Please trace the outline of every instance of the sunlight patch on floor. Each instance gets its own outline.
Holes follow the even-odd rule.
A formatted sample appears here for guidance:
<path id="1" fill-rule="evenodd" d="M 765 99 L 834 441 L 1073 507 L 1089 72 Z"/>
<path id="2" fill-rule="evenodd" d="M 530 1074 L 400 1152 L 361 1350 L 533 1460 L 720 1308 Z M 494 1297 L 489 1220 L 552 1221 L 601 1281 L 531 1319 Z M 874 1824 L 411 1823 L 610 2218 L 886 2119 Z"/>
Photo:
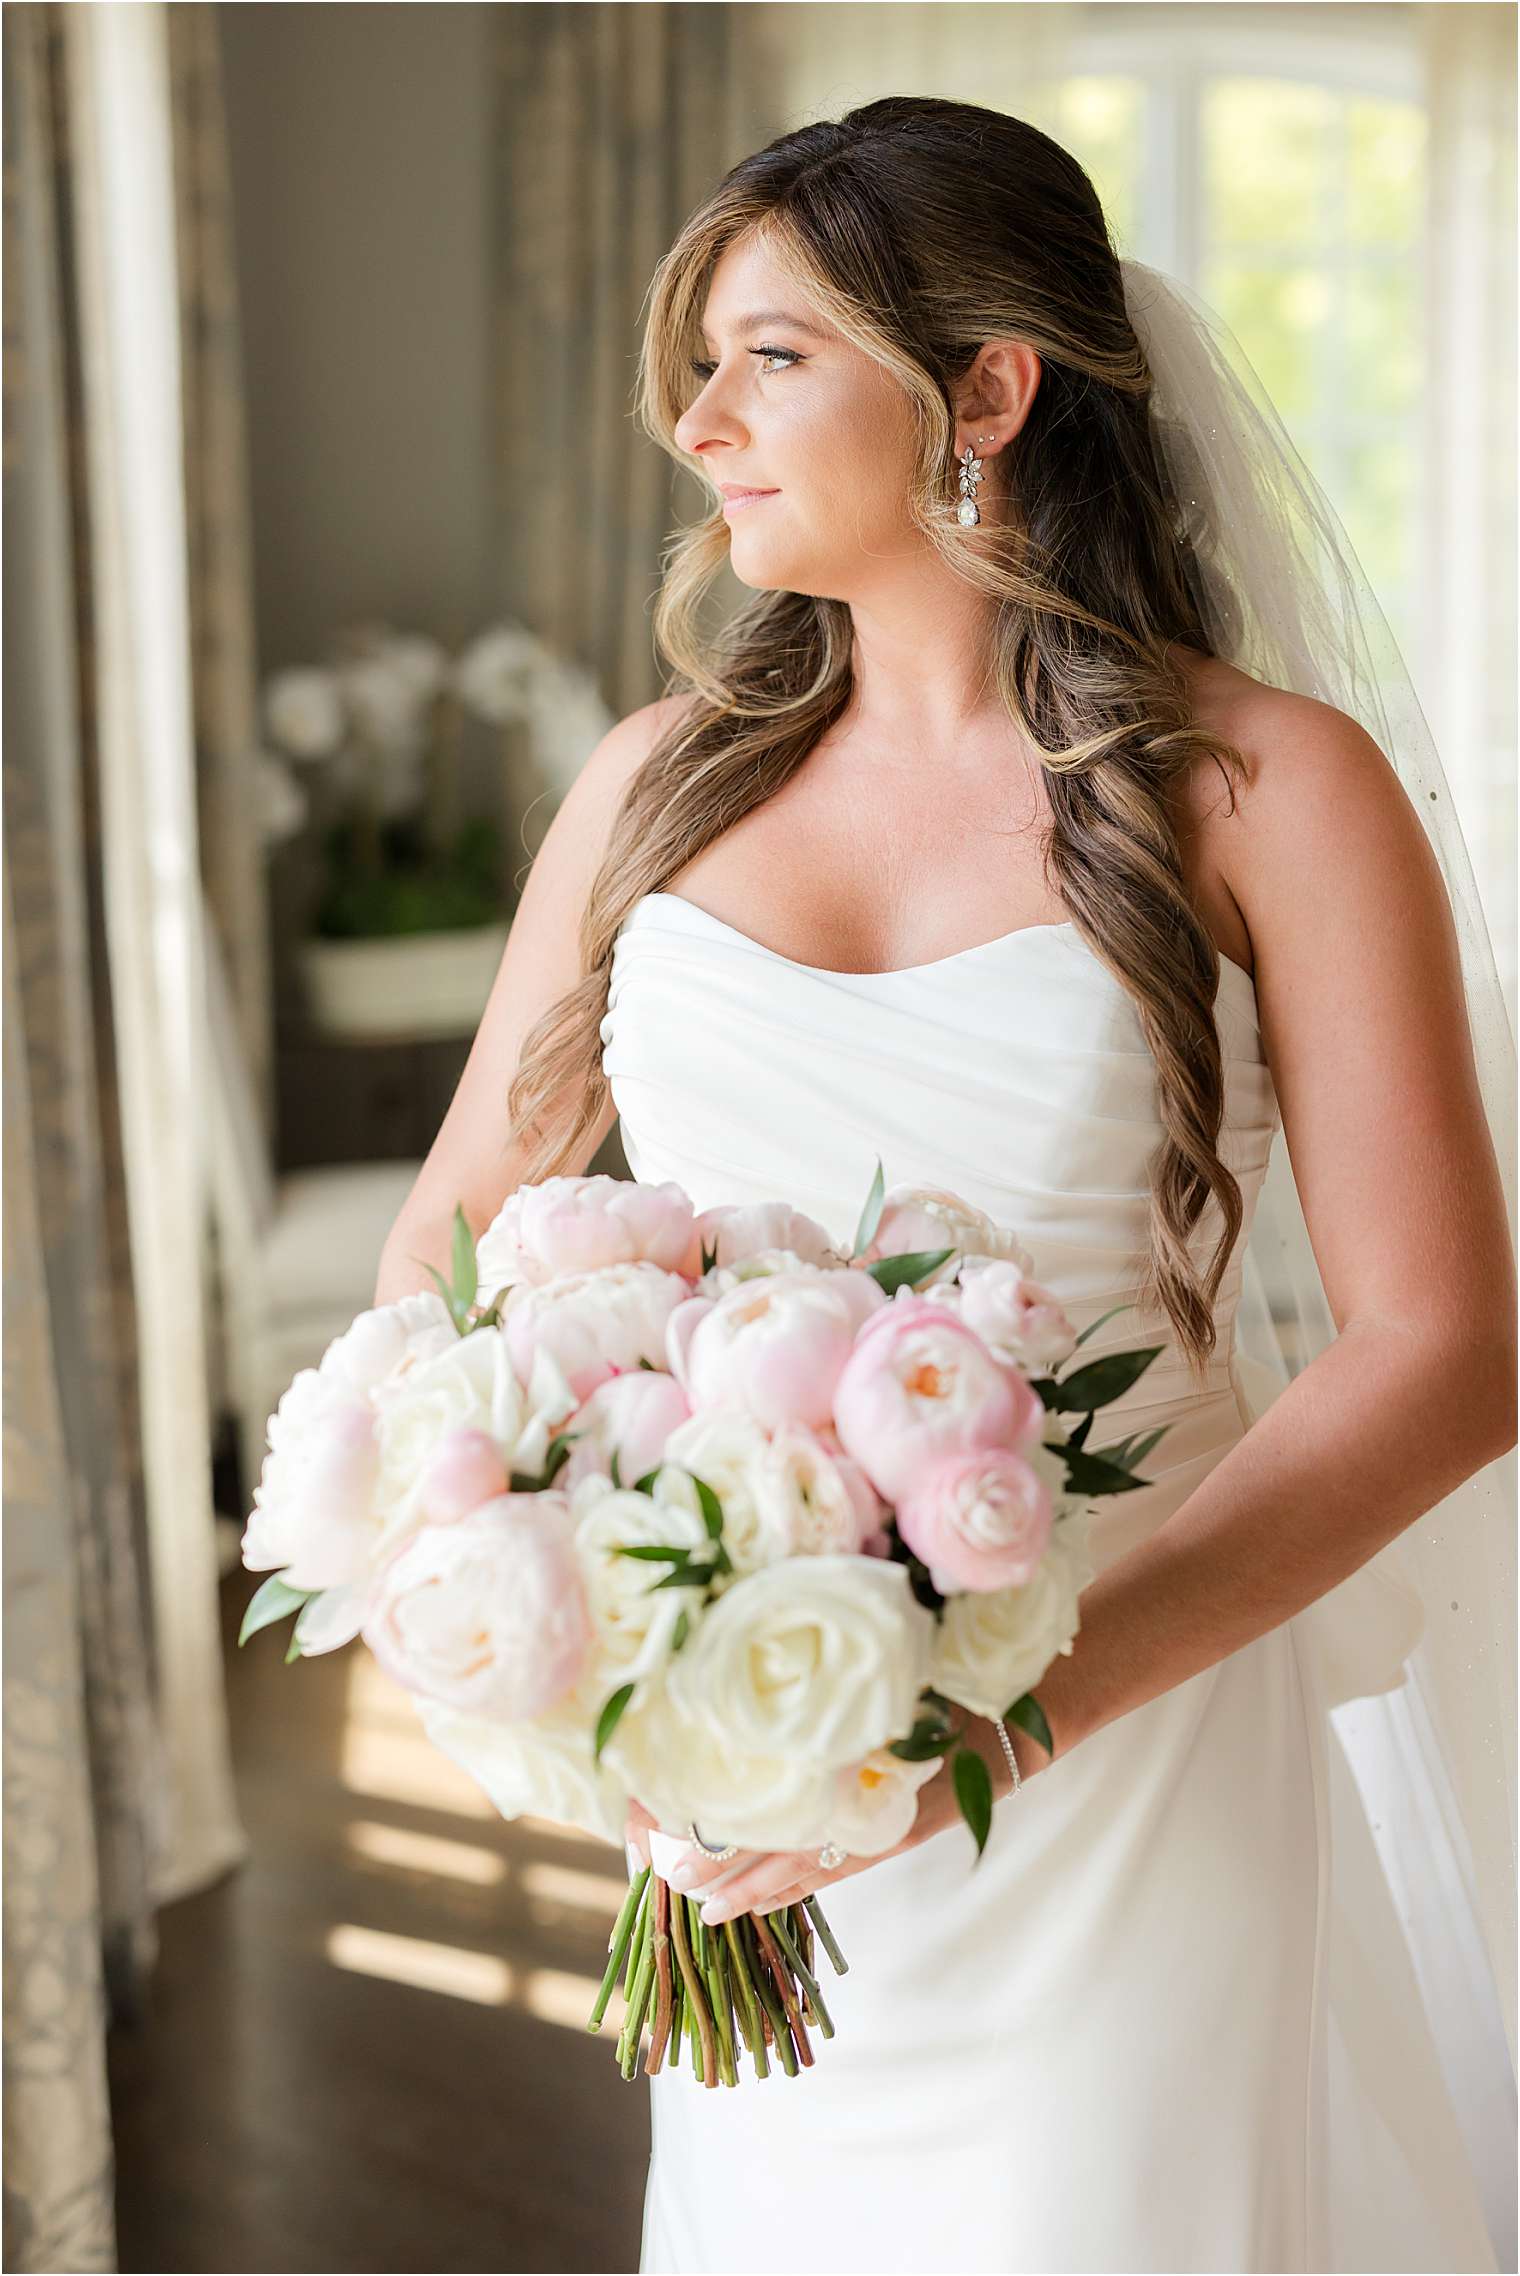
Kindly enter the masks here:
<path id="1" fill-rule="evenodd" d="M 601 1979 L 570 1972 L 510 1963 L 496 1955 L 344 1923 L 331 1929 L 324 1945 L 329 1962 L 348 1971 L 483 2004 L 516 2004 L 539 2019 L 585 2032 Z M 600 2030 L 615 2039 L 625 2012 L 621 1989 L 614 1989 Z"/>
<path id="2" fill-rule="evenodd" d="M 505 1857 L 488 1848 L 402 1827 L 356 1819 L 345 1829 L 348 1844 L 363 1860 L 436 1877 L 487 1885 L 503 1882 L 508 1868 Z"/>

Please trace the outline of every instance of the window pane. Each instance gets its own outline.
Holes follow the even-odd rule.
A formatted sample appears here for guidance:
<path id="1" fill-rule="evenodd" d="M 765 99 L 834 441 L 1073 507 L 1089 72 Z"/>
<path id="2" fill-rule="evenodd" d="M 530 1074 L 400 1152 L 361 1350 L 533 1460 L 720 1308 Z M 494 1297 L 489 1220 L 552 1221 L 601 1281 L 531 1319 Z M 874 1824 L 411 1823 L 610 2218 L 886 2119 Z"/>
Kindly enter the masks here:
<path id="1" fill-rule="evenodd" d="M 1365 411 L 1405 415 L 1416 411 L 1424 381 L 1424 343 L 1420 315 L 1421 297 L 1420 280 L 1412 262 L 1354 268 L 1346 280 L 1343 302 L 1349 403 L 1352 413 Z"/>
<path id="2" fill-rule="evenodd" d="M 1201 106 L 1201 159 L 1205 208 L 1214 237 L 1229 244 L 1294 247 L 1315 242 L 1320 237 L 1336 159 L 1334 125 L 1337 102 L 1328 89 L 1259 78 L 1220 78 L 1204 88 Z"/>
<path id="3" fill-rule="evenodd" d="M 1055 94 L 1050 132 L 1077 158 L 1092 179 L 1122 257 L 1136 245 L 1139 219 L 1138 201 L 1144 93 L 1139 82 L 1127 77 L 1084 76 L 1064 79 Z"/>
<path id="4" fill-rule="evenodd" d="M 1323 271 L 1310 265 L 1268 266 L 1220 256 L 1205 263 L 1199 291 L 1231 328 L 1289 429 L 1313 416 L 1316 405 L 1315 370 L 1317 339 L 1331 312 L 1331 288 Z"/>
<path id="5" fill-rule="evenodd" d="M 1351 444 L 1344 454 L 1345 476 L 1336 498 L 1354 548 L 1386 610 L 1389 598 L 1402 585 L 1411 568 L 1415 475 L 1414 450 L 1403 433 Z"/>
<path id="6" fill-rule="evenodd" d="M 1414 104 L 1358 97 L 1347 104 L 1348 168 L 1347 234 L 1353 243 L 1387 244 L 1408 250 L 1420 241 L 1425 173 L 1426 117 Z"/>

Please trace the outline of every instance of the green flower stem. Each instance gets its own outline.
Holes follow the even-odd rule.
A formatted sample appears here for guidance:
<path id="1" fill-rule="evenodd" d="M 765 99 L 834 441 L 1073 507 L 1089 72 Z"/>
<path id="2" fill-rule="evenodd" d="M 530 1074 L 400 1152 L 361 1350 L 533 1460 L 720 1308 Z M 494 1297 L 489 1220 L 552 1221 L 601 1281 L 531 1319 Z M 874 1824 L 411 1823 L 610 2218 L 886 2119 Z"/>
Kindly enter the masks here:
<path id="1" fill-rule="evenodd" d="M 820 1903 L 814 1894 L 803 1899 L 807 1911 L 813 1921 L 836 1974 L 842 1975 L 848 1972 L 848 1966 L 833 1936 Z"/>
<path id="2" fill-rule="evenodd" d="M 777 1990 L 796 2045 L 796 2052 L 801 2063 L 811 2067 L 815 2058 L 796 1999 L 795 1986 L 772 1933 L 768 1918 L 757 1914 L 755 1920 L 757 1939 L 765 1962 L 772 1972 Z"/>
<path id="3" fill-rule="evenodd" d="M 722 2084 L 732 2086 L 738 2082 L 732 2032 L 732 2015 L 723 1986 L 716 1937 L 710 1935 L 707 1939 L 707 1958 L 702 1972 L 714 2021 L 719 2075 Z"/>
<path id="4" fill-rule="evenodd" d="M 610 1957 L 587 2028 L 593 2033 L 600 2029 L 632 1932 L 635 1918 L 652 1868 L 646 1865 L 633 1879 L 609 1938 Z"/>
<path id="5" fill-rule="evenodd" d="M 703 2078 L 706 2086 L 713 2087 L 717 2085 L 716 2054 L 712 2023 L 694 1966 L 688 1935 L 688 1915 L 689 1899 L 679 1896 L 671 1909 L 672 1934 L 678 1963 L 686 1989 L 695 2041 L 694 2056 L 699 2044 Z"/>
<path id="6" fill-rule="evenodd" d="M 652 2075 L 661 2069 L 671 2032 L 673 1999 L 669 1925 L 670 1897 L 669 1885 L 657 1876 L 653 1883 L 653 1932 L 657 1987 L 650 2049 L 645 2065 L 646 2075 Z"/>
<path id="7" fill-rule="evenodd" d="M 755 1916 L 747 1915 L 743 1917 L 744 1940 L 753 1982 L 770 2027 L 776 2054 L 787 2076 L 796 2077 L 799 2067 L 798 2057 L 782 2006 L 759 1951 Z"/>
<path id="8" fill-rule="evenodd" d="M 769 2066 L 766 2050 L 766 2030 L 749 1970 L 748 1960 L 734 1918 L 722 1923 L 722 1934 L 729 1972 L 740 2003 L 741 2023 L 757 2076 L 762 2079 L 768 2076 Z"/>
<path id="9" fill-rule="evenodd" d="M 651 1932 L 653 1905 L 646 1902 L 640 1913 L 629 1953 L 625 2015 L 619 2039 L 618 2058 L 625 2078 L 631 2078 L 636 2067 L 643 2015 L 654 1973 L 654 1956 Z"/>
<path id="10" fill-rule="evenodd" d="M 825 2038 L 833 2038 L 834 2027 L 814 1976 L 803 1958 L 785 1913 L 779 1912 L 771 1916 L 769 1924 L 788 1963 L 803 1985 L 818 2025 Z"/>
<path id="11" fill-rule="evenodd" d="M 686 2020 L 686 2009 L 684 1984 L 677 1967 L 673 1965 L 672 1978 L 672 2011 L 670 2035 L 668 2049 L 668 2061 L 671 2068 L 678 2067 L 685 2034 Z"/>

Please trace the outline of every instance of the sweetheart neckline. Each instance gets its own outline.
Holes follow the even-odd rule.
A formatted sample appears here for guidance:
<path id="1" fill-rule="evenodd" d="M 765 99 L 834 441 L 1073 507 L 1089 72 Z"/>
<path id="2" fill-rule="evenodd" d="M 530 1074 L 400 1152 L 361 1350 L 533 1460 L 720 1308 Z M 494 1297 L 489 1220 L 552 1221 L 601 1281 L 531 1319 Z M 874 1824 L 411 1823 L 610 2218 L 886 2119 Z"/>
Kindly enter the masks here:
<path id="1" fill-rule="evenodd" d="M 635 907 L 654 902 L 675 903 L 766 958 L 808 976 L 851 981 L 879 981 L 905 979 L 942 969 L 1006 946 L 1030 934 L 1074 934 L 1080 946 L 1092 953 L 1071 919 L 1055 924 L 1031 924 L 917 965 L 861 972 L 811 965 L 786 956 L 680 894 L 656 890 L 641 896 Z M 1254 975 L 1215 946 L 1222 972 L 1235 975 L 1250 991 L 1254 1002 L 1256 994 Z"/>

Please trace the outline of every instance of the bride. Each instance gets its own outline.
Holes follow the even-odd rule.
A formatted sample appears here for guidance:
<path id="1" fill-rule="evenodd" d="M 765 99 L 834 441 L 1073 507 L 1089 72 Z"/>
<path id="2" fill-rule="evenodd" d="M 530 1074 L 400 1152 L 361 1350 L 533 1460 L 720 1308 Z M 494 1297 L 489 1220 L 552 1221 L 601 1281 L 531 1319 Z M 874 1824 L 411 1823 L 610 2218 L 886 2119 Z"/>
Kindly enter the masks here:
<path id="1" fill-rule="evenodd" d="M 838 2034 L 799 2078 L 708 2092 L 683 2068 L 654 2076 L 644 2271 L 1490 2269 L 1496 2264 L 1411 1982 L 1379 1971 L 1369 1879 L 1341 1838 L 1327 1713 L 1339 1689 L 1327 1604 L 1400 1669 L 1413 1593 L 1379 1554 L 1514 1447 L 1515 1291 L 1510 1217 L 1472 1042 L 1485 945 L 1445 813 L 1416 807 L 1417 762 L 1368 729 L 1346 625 L 1360 599 L 1295 544 L 1284 469 L 1206 354 L 1208 329 L 1152 271 L 1117 260 L 1094 188 L 1071 155 L 1021 120 L 959 102 L 897 98 L 787 134 L 733 170 L 686 224 L 653 282 L 640 407 L 659 443 L 707 481 L 711 509 L 670 553 L 655 618 L 672 693 L 621 722 L 589 759 L 536 857 L 467 1070 L 385 1255 L 377 1301 L 421 1285 L 459 1200 L 478 1235 L 520 1181 L 584 1171 L 617 1119 L 634 1177 L 678 1180 L 697 1205 L 786 1197 L 846 1242 L 872 1175 L 951 1189 L 1015 1230 L 1079 1329 L 1122 1306 L 1092 1351 L 1160 1342 L 1163 1353 L 1105 1420 L 1116 1436 L 1166 1426 L 1143 1490 L 1103 1505 L 1075 1648 L 1036 1687 L 1055 1745 L 978 1726 L 999 1803 L 980 1863 L 941 1775 L 926 1784 L 910 1839 L 881 1859 L 680 1850 L 673 1878 L 709 1890 L 709 1920 L 822 1889 L 851 1970 L 830 1992 Z M 1238 1336 L 1258 1205 L 1280 1131 L 1333 1329 L 1264 1400 Z M 699 605 L 726 560 L 747 595 L 720 634 L 698 630 Z M 651 1819 L 635 1806 L 629 1837 L 646 1859 Z"/>

